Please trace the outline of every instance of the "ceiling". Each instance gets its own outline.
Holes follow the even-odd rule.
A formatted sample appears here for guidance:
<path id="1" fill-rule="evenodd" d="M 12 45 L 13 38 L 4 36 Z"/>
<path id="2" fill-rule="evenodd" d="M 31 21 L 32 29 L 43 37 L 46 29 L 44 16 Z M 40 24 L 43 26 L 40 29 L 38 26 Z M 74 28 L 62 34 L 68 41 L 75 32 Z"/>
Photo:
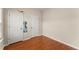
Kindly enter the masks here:
<path id="1" fill-rule="evenodd" d="M 48 10 L 47 9 L 49 8 L 32 8 L 40 11 Z"/>

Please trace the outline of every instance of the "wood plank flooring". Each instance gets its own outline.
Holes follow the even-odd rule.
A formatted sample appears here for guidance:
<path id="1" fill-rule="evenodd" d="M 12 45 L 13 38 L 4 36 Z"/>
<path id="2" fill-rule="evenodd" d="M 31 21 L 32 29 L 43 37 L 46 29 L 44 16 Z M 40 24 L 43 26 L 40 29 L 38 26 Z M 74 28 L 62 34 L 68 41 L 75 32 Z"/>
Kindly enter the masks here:
<path id="1" fill-rule="evenodd" d="M 4 46 L 4 50 L 77 50 L 74 48 L 70 47 L 66 45 L 56 41 L 44 36 L 36 36 L 38 37 L 34 37 L 28 40 L 17 42 L 9 45 L 5 47 Z"/>

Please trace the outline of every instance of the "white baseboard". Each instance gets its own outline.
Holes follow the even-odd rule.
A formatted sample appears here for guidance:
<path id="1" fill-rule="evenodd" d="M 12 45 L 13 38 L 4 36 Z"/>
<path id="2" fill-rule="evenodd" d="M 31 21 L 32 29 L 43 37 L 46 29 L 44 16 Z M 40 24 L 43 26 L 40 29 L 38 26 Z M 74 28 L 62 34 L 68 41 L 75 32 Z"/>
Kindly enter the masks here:
<path id="1" fill-rule="evenodd" d="M 22 41 L 29 40 L 31 37 L 27 37 L 29 38 L 26 38 L 20 41 Z"/>
<path id="2" fill-rule="evenodd" d="M 33 37 L 40 36 L 42 35 L 35 35 L 37 36 L 33 36 L 23 39 L 22 41 L 28 40 L 32 38 Z"/>
<path id="3" fill-rule="evenodd" d="M 3 50 L 5 46 L 4 44 L 1 48 L 0 46 L 0 50 Z"/>
<path id="4" fill-rule="evenodd" d="M 67 45 L 71 47 L 79 50 L 79 48 L 67 43 L 63 41 L 57 39 L 53 37 L 43 34 L 43 36 L 45 36 L 54 40 Z"/>

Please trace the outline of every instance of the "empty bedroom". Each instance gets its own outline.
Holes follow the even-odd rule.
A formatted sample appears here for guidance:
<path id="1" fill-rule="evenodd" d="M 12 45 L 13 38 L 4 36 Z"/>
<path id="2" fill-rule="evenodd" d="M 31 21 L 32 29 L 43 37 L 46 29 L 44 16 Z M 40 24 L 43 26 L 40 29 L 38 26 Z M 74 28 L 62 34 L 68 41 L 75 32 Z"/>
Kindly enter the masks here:
<path id="1" fill-rule="evenodd" d="M 3 50 L 78 50 L 79 48 L 79 25 L 78 27 L 79 23 L 79 9 L 77 8 L 1 8 L 0 11 L 0 49 Z"/>

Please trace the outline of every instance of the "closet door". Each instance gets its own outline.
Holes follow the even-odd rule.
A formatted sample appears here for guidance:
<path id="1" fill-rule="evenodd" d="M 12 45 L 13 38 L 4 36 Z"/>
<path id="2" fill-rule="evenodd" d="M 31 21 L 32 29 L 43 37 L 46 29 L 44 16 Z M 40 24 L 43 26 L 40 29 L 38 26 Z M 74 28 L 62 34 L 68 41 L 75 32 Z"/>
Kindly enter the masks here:
<path id="1" fill-rule="evenodd" d="M 32 36 L 39 36 L 40 32 L 40 22 L 39 24 L 40 20 L 39 22 L 39 17 L 34 15 L 31 16 L 32 22 L 31 20 L 32 24 Z"/>
<path id="2" fill-rule="evenodd" d="M 27 25 L 27 31 L 23 33 L 25 35 L 23 35 L 25 40 L 32 37 L 37 36 L 39 36 L 39 32 L 40 34 L 39 29 L 40 25 L 39 24 L 39 17 L 34 15 L 28 14 L 26 12 L 24 13 L 24 17 L 23 21 L 28 23 L 27 24 L 26 27 Z"/>
<path id="3" fill-rule="evenodd" d="M 19 41 L 23 40 L 23 18 L 22 13 L 18 12 L 20 11 L 14 10 L 10 9 L 12 10 L 8 10 L 8 44 L 9 44 Z"/>
<path id="4" fill-rule="evenodd" d="M 23 18 L 23 38 L 26 40 L 30 38 L 31 38 L 32 34 L 32 20 L 30 15 L 25 12 L 24 11 Z M 26 23 L 26 24 L 25 25 L 25 23 Z"/>

